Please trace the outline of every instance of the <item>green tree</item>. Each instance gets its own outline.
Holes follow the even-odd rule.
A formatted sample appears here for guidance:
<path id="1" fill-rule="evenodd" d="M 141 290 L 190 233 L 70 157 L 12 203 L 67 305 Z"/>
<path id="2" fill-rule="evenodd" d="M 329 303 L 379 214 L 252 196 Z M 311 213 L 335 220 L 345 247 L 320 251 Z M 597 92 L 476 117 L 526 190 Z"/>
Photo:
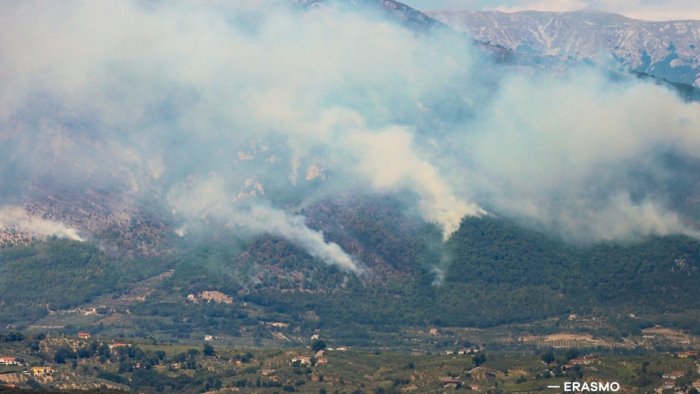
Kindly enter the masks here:
<path id="1" fill-rule="evenodd" d="M 481 352 L 471 358 L 473 359 L 472 360 L 473 364 L 477 367 L 483 364 L 487 361 L 487 359 L 486 355 L 482 352 Z"/>
<path id="2" fill-rule="evenodd" d="M 77 355 L 80 358 L 84 359 L 89 358 L 92 356 L 92 352 L 87 347 L 83 347 L 78 350 Z"/>
<path id="3" fill-rule="evenodd" d="M 209 344 L 205 344 L 203 347 L 202 354 L 205 356 L 213 356 L 215 355 L 215 351 L 213 347 Z"/>
<path id="4" fill-rule="evenodd" d="M 550 351 L 545 353 L 540 356 L 540 359 L 547 364 L 549 364 L 553 363 L 556 359 L 556 358 L 552 351 Z"/>
<path id="5" fill-rule="evenodd" d="M 326 348 L 326 343 L 322 340 L 317 339 L 313 341 L 311 345 L 311 349 L 316 352 L 317 352 Z"/>
<path id="6" fill-rule="evenodd" d="M 69 348 L 65 347 L 62 347 L 57 350 L 55 354 L 54 359 L 56 363 L 61 364 L 65 363 L 67 359 L 76 359 L 77 357 L 76 353 L 74 352 Z"/>
<path id="7" fill-rule="evenodd" d="M 567 361 L 569 361 L 573 359 L 577 358 L 580 356 L 580 352 L 576 349 L 570 349 L 566 352 L 565 357 Z"/>

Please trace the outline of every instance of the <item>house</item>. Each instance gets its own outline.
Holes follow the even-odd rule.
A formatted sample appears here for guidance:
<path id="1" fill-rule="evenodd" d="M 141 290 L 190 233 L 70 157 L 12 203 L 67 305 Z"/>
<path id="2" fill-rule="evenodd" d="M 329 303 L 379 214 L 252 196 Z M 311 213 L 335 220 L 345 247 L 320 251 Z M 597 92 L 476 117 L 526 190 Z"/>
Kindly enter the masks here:
<path id="1" fill-rule="evenodd" d="M 206 335 L 205 334 L 204 339 L 206 342 L 210 342 L 214 340 L 214 337 L 211 335 Z"/>
<path id="2" fill-rule="evenodd" d="M 561 367 L 563 371 L 573 370 L 577 367 L 581 368 L 580 367 L 588 365 L 592 363 L 592 360 L 584 359 L 572 359 L 566 364 Z"/>
<path id="3" fill-rule="evenodd" d="M 54 371 L 54 369 L 48 366 L 35 366 L 31 368 L 31 375 L 35 377 L 37 377 L 50 376 Z"/>
<path id="4" fill-rule="evenodd" d="M 203 291 L 197 294 L 187 294 L 186 300 L 193 303 L 198 304 L 202 302 L 233 305 L 234 303 L 233 298 L 221 292 L 217 291 Z"/>
<path id="5" fill-rule="evenodd" d="M 472 391 L 478 391 L 480 390 L 480 386 L 477 384 L 471 384 L 470 387 Z"/>
<path id="6" fill-rule="evenodd" d="M 277 376 L 276 375 L 276 370 L 272 369 L 264 369 L 260 372 L 262 376 L 266 376 L 268 381 L 275 382 L 277 382 L 279 380 Z"/>
<path id="7" fill-rule="evenodd" d="M 113 344 L 109 344 L 108 346 L 110 350 L 122 348 L 126 348 L 131 347 L 131 345 L 126 343 L 115 343 Z"/>
<path id="8" fill-rule="evenodd" d="M 94 308 L 86 309 L 79 309 L 83 316 L 94 316 L 98 314 L 97 309 L 97 308 L 92 307 Z"/>
<path id="9" fill-rule="evenodd" d="M 311 338 L 312 342 L 314 340 L 318 340 L 320 339 L 320 335 L 319 334 L 315 334 L 311 336 Z"/>
<path id="10" fill-rule="evenodd" d="M 5 356 L 4 357 L 0 357 L 0 365 L 6 365 L 4 366 L 15 365 L 19 365 L 19 363 L 15 357 Z"/>
<path id="11" fill-rule="evenodd" d="M 269 325 L 275 328 L 288 328 L 289 326 L 289 324 L 288 323 L 280 322 L 273 322 Z"/>
<path id="12" fill-rule="evenodd" d="M 335 350 L 337 351 L 344 352 L 348 350 L 348 348 L 343 346 L 344 347 L 337 347 Z"/>
<path id="13" fill-rule="evenodd" d="M 440 380 L 443 385 L 444 388 L 450 388 L 448 387 L 456 388 L 461 387 L 461 381 L 455 378 L 449 377 L 441 377 Z"/>
<path id="14" fill-rule="evenodd" d="M 78 332 L 77 336 L 81 339 L 86 340 L 90 339 L 91 338 L 91 334 L 88 332 Z"/>
<path id="15" fill-rule="evenodd" d="M 328 360 L 325 358 L 318 358 L 316 364 L 317 365 L 326 365 L 328 364 Z"/>
<path id="16" fill-rule="evenodd" d="M 572 359 L 568 362 L 574 365 L 587 365 L 591 364 L 593 360 L 588 358 L 574 358 L 576 359 Z"/>
<path id="17" fill-rule="evenodd" d="M 323 357 L 326 353 L 326 351 L 322 349 L 318 351 L 315 355 L 316 359 L 317 358 Z"/>
<path id="18" fill-rule="evenodd" d="M 662 386 L 662 389 L 665 390 L 673 390 L 675 387 L 675 382 L 671 381 L 665 381 Z"/>
<path id="19" fill-rule="evenodd" d="M 664 379 L 676 380 L 677 379 L 686 375 L 686 372 L 684 371 L 674 371 L 672 372 L 666 373 L 661 377 Z"/>
<path id="20" fill-rule="evenodd" d="M 699 380 L 692 382 L 692 387 L 697 389 L 700 390 L 700 380 Z"/>
<path id="21" fill-rule="evenodd" d="M 199 298 L 207 302 L 208 303 L 212 302 L 217 303 L 221 303 L 230 305 L 234 304 L 233 298 L 219 291 L 203 291 L 199 294 Z"/>
<path id="22" fill-rule="evenodd" d="M 429 331 L 429 335 L 432 336 L 439 336 L 439 330 L 436 328 L 431 328 Z"/>
<path id="23" fill-rule="evenodd" d="M 696 351 L 688 351 L 684 352 L 680 352 L 676 354 L 678 358 L 684 359 L 687 358 L 697 357 L 698 356 L 698 352 Z"/>
<path id="24" fill-rule="evenodd" d="M 303 356 L 300 356 L 292 358 L 292 364 L 298 363 L 300 365 L 311 365 L 310 358 L 310 357 Z"/>

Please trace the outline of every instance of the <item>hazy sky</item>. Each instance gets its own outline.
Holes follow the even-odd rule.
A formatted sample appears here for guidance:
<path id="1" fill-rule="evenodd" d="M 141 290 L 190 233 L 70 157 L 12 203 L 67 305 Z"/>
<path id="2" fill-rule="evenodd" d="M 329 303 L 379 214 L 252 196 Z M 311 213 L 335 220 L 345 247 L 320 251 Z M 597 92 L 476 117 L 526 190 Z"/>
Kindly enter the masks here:
<path id="1" fill-rule="evenodd" d="M 651 20 L 690 19 L 700 19 L 700 0 L 695 0 L 402 0 L 407 4 L 421 10 L 442 9 L 495 9 L 505 11 L 533 10 L 554 11 L 566 11 L 589 8 L 618 13 L 635 18 Z"/>

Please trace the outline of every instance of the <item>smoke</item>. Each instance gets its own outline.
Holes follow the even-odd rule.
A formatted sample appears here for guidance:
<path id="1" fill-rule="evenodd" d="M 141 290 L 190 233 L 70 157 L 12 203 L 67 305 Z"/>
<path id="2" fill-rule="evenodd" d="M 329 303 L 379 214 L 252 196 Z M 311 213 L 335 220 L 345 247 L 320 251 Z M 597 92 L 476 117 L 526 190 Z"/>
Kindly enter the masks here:
<path id="1" fill-rule="evenodd" d="M 311 255 L 330 265 L 334 265 L 343 270 L 359 274 L 364 272 L 365 268 L 342 250 L 338 245 L 332 242 L 326 242 L 322 233 L 308 228 L 303 217 L 285 212 L 262 203 L 256 199 L 257 193 L 263 190 L 255 180 L 249 181 L 237 195 L 227 194 L 225 180 L 217 176 L 213 175 L 203 180 L 192 180 L 173 189 L 168 197 L 171 206 L 179 213 L 192 221 L 203 223 L 220 222 L 235 232 L 242 232 L 248 235 L 267 234 L 281 237 L 303 248 Z"/>
<path id="2" fill-rule="evenodd" d="M 671 155 L 690 162 L 700 159 L 699 143 L 700 105 L 684 103 L 671 91 L 655 85 L 636 82 L 613 84 L 598 71 L 590 69 L 578 69 L 566 76 L 525 78 L 519 76 L 508 78 L 489 109 L 481 114 L 474 128 L 479 129 L 464 140 L 464 149 L 477 165 L 478 180 L 473 180 L 486 199 L 502 213 L 538 223 L 570 239 L 581 241 L 632 239 L 648 235 L 666 235 L 676 233 L 697 236 L 698 232 L 687 226 L 679 214 L 669 207 L 675 190 L 682 180 L 678 175 L 682 164 L 668 165 L 666 158 Z"/>
<path id="3" fill-rule="evenodd" d="M 311 255 L 330 265 L 334 265 L 344 270 L 362 274 L 366 270 L 351 257 L 347 254 L 335 243 L 325 241 L 322 233 L 308 228 L 303 217 L 290 215 L 281 210 L 259 205 L 254 205 L 245 210 L 237 211 L 233 219 L 235 224 L 260 233 L 267 233 L 283 237 L 305 249 Z"/>
<path id="4" fill-rule="evenodd" d="M 4 206 L 0 208 L 0 229 L 10 229 L 29 234 L 34 237 L 46 237 L 53 236 L 61 238 L 65 238 L 77 241 L 83 241 L 76 230 L 68 227 L 59 222 L 48 220 L 31 215 L 22 208 L 13 206 Z"/>
<path id="5" fill-rule="evenodd" d="M 495 64 L 460 35 L 441 30 L 417 34 L 368 9 L 330 6 L 301 11 L 279 1 L 221 2 L 95 2 L 74 0 L 65 2 L 7 1 L 0 4 L 0 139 L 0 187 L 3 198 L 18 198 L 28 190 L 16 174 L 29 183 L 48 179 L 79 191 L 89 186 L 162 202 L 173 209 L 185 228 L 202 228 L 201 222 L 217 222 L 244 236 L 268 233 L 288 239 L 322 261 L 358 273 L 363 265 L 307 225 L 299 209 L 320 198 L 356 193 L 405 193 L 416 197 L 414 209 L 426 221 L 439 226 L 447 240 L 465 216 L 508 215 L 575 241 L 615 240 L 676 233 L 696 235 L 683 212 L 676 210 L 678 169 L 668 164 L 668 156 L 690 164 L 700 159 L 700 105 L 685 103 L 665 88 L 638 81 L 612 81 L 605 73 L 589 67 L 554 74 Z"/>
<path id="6" fill-rule="evenodd" d="M 394 188 L 401 184 L 415 191 L 420 196 L 419 211 L 425 219 L 441 226 L 443 231 L 443 238 L 446 240 L 458 229 L 462 219 L 467 216 L 483 216 L 487 212 L 475 204 L 466 202 L 455 195 L 448 182 L 441 177 L 437 168 L 429 162 L 418 157 L 413 148 L 412 136 L 406 129 L 399 127 L 395 127 L 377 132 L 357 132 L 352 135 L 352 139 L 359 147 L 358 151 L 362 152 L 362 156 L 359 161 L 359 169 L 372 180 L 374 187 L 380 190 Z"/>

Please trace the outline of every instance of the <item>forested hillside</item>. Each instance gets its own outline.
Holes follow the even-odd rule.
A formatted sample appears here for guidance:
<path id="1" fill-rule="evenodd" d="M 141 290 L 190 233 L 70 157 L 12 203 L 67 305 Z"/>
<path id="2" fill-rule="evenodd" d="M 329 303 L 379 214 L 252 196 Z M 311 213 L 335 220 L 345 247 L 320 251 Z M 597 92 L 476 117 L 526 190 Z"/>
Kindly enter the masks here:
<path id="1" fill-rule="evenodd" d="M 52 311 L 74 307 L 87 302 L 99 295 L 117 293 L 133 281 L 143 277 L 159 268 L 136 261 L 120 262 L 111 260 L 95 246 L 88 243 L 59 239 L 49 239 L 43 242 L 36 242 L 31 245 L 0 250 L 0 292 L 3 296 L 0 300 L 0 324 L 21 324 L 31 322 Z"/>

